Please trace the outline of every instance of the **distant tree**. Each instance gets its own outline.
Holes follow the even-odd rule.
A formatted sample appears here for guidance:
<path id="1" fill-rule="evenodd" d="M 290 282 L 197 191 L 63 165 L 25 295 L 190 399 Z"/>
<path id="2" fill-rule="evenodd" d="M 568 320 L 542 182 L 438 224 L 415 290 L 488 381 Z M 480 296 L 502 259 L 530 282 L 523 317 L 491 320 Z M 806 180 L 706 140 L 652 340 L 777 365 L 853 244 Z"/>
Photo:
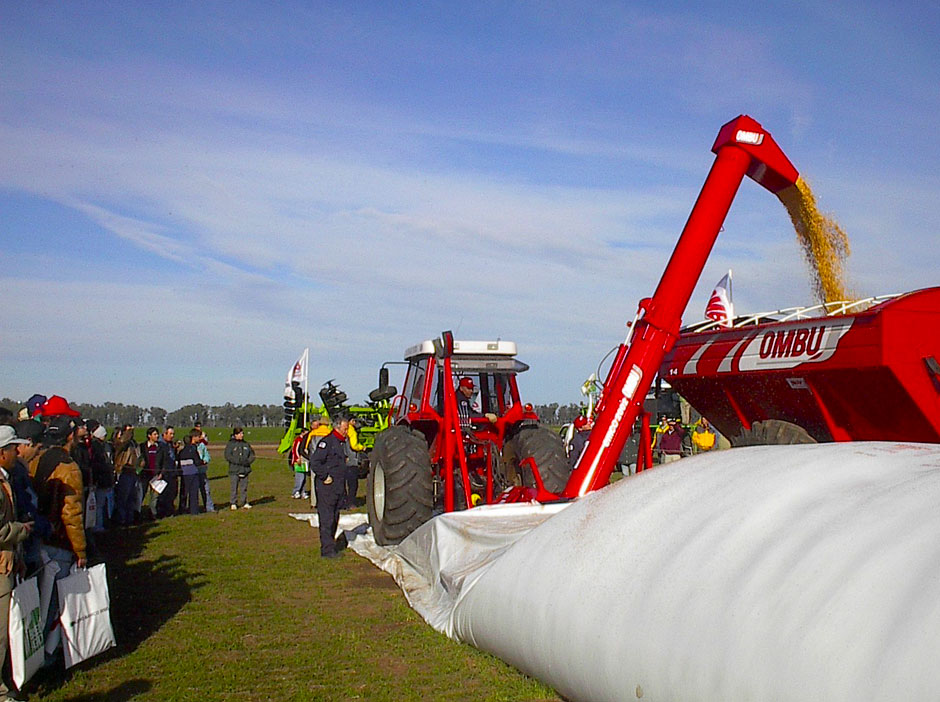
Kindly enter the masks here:
<path id="1" fill-rule="evenodd" d="M 200 404 L 190 404 L 182 407 L 170 413 L 167 419 L 168 423 L 181 427 L 191 427 L 195 422 L 199 421 L 206 422 L 206 417 L 209 413 L 209 409 L 206 405 Z"/>
<path id="2" fill-rule="evenodd" d="M 156 426 L 161 427 L 165 425 L 168 413 L 165 409 L 155 406 L 149 408 L 148 413 L 148 422 Z"/>
<path id="3" fill-rule="evenodd" d="M 25 402 L 23 402 L 6 397 L 3 397 L 0 401 L 0 406 L 4 407 L 14 413 L 15 416 L 21 407 L 25 406 Z"/>

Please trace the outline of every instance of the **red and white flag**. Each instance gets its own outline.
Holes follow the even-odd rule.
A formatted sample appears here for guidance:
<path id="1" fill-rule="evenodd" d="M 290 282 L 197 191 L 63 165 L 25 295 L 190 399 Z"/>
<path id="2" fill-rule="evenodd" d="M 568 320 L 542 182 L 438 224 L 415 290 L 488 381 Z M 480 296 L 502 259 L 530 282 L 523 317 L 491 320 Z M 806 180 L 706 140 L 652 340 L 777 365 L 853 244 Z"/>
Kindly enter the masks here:
<path id="1" fill-rule="evenodd" d="M 727 327 L 731 327 L 734 316 L 732 297 L 731 270 L 718 282 L 711 295 L 705 310 L 705 317 Z"/>
<path id="2" fill-rule="evenodd" d="M 308 364 L 309 348 L 306 348 L 298 360 L 288 372 L 285 385 L 284 397 L 292 400 L 296 397 L 291 383 L 296 382 L 306 388 L 308 369 Z"/>

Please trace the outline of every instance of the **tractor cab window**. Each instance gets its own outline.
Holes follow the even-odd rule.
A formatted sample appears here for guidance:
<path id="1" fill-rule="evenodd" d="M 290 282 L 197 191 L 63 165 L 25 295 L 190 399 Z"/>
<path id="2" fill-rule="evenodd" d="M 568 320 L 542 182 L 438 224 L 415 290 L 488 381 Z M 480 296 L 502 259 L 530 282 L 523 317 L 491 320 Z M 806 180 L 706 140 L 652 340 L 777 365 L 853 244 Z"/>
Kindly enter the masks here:
<path id="1" fill-rule="evenodd" d="M 402 392 L 404 400 L 401 406 L 401 410 L 402 414 L 406 414 L 410 405 L 414 404 L 420 407 L 426 374 L 428 359 L 424 358 L 416 362 L 412 362 L 409 366 L 404 388 Z"/>
<path id="2" fill-rule="evenodd" d="M 514 404 L 512 392 L 512 385 L 509 381 L 509 377 L 505 375 L 497 375 L 493 377 L 494 386 L 493 391 L 493 396 L 495 401 L 493 405 L 496 409 L 490 410 L 501 416 L 505 414 L 506 410 Z"/>
<path id="3" fill-rule="evenodd" d="M 499 404 L 497 394 L 497 376 L 486 374 L 481 375 L 477 386 L 479 390 L 478 400 L 482 413 L 494 413 L 499 414 Z"/>

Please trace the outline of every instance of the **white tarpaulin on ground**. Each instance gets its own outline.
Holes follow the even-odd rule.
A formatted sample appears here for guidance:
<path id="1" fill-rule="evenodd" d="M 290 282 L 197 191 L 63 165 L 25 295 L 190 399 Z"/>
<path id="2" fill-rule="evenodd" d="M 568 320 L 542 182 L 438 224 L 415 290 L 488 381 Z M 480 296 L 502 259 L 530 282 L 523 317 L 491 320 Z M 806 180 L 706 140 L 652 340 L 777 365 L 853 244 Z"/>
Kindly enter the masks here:
<path id="1" fill-rule="evenodd" d="M 353 540 L 355 547 L 400 578 L 413 604 L 415 591 L 434 614 L 425 617 L 439 630 L 494 654 L 574 700 L 828 700 L 940 700 L 940 668 L 934 660 L 940 648 L 940 445 L 854 443 L 783 447 L 761 447 L 706 454 L 625 479 L 552 514 L 557 507 L 543 509 L 530 526 L 521 526 L 526 507 L 488 508 L 433 519 L 394 550 L 378 552 L 369 538 Z M 502 523 L 517 525 L 501 535 Z"/>

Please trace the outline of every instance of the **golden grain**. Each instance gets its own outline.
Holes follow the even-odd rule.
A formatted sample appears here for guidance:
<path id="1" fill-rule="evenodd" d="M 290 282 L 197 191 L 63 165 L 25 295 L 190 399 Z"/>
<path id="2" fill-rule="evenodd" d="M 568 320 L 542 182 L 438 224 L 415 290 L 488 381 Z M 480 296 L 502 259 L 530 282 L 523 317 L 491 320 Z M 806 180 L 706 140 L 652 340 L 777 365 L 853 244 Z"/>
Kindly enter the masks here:
<path id="1" fill-rule="evenodd" d="M 845 260 L 850 252 L 848 237 L 838 223 L 831 217 L 820 213 L 815 198 L 809 185 L 803 178 L 798 178 L 796 184 L 779 192 L 778 196 L 785 206 L 792 222 L 804 257 L 810 267 L 815 296 L 821 303 L 845 300 L 847 295 L 843 278 Z"/>

